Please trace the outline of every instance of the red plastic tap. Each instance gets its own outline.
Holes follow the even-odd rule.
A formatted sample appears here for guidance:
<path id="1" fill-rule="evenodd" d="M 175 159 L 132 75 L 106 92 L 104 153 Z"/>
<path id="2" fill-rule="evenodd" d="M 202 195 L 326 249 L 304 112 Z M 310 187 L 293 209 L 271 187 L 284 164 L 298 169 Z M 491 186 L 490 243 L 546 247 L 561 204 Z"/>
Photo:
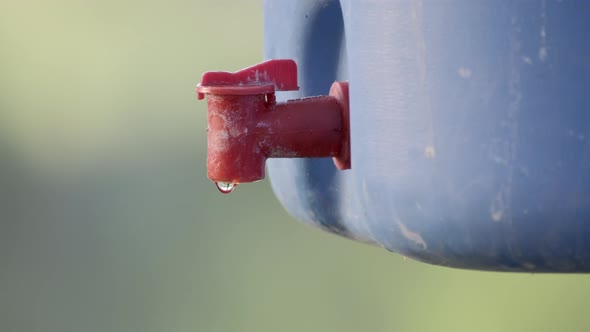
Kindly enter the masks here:
<path id="1" fill-rule="evenodd" d="M 318 96 L 276 103 L 275 91 L 298 90 L 297 79 L 297 65 L 292 59 L 268 60 L 236 72 L 206 72 L 197 86 L 198 100 L 207 96 L 208 110 L 208 177 L 217 184 L 218 189 L 225 193 L 230 192 L 239 183 L 258 181 L 265 177 L 264 167 L 267 158 L 292 158 L 333 157 L 336 167 L 343 170 L 350 168 L 350 158 L 348 82 L 335 82 L 330 89 L 329 96 Z"/>

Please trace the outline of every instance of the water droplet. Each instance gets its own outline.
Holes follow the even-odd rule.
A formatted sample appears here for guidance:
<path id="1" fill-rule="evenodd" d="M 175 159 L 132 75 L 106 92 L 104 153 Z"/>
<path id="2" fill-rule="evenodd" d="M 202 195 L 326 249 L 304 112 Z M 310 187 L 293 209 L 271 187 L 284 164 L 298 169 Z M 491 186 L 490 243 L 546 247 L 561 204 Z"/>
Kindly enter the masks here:
<path id="1" fill-rule="evenodd" d="M 224 194 L 228 194 L 232 192 L 233 190 L 233 189 L 238 185 L 233 183 L 227 182 L 215 182 L 216 186 L 220 192 Z"/>

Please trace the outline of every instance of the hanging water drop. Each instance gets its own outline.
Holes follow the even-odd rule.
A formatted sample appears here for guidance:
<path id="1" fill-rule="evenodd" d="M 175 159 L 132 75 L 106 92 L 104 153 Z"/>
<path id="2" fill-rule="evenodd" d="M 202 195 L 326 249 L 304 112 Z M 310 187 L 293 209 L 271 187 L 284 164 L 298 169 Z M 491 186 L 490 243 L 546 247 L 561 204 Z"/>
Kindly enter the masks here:
<path id="1" fill-rule="evenodd" d="M 233 190 L 233 189 L 238 185 L 230 182 L 215 182 L 216 186 L 220 192 L 224 194 L 228 194 L 232 192 Z"/>

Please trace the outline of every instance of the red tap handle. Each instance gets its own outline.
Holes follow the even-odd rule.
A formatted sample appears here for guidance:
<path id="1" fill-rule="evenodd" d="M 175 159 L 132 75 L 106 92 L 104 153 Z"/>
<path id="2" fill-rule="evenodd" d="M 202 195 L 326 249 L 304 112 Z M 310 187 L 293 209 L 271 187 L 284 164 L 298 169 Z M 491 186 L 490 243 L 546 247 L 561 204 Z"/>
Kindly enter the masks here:
<path id="1" fill-rule="evenodd" d="M 277 59 L 265 61 L 259 64 L 248 67 L 233 73 L 221 71 L 209 72 L 204 73 L 200 82 L 197 86 L 198 99 L 203 99 L 205 94 L 238 95 L 248 95 L 272 93 L 275 91 L 287 91 L 298 90 L 297 75 L 297 66 L 294 60 L 288 59 Z"/>

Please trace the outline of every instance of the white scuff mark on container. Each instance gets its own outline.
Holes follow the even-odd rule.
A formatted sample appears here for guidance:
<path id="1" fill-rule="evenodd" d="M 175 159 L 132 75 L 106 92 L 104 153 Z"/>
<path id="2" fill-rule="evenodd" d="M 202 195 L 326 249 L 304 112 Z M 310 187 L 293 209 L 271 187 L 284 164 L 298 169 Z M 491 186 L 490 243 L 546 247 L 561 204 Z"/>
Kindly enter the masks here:
<path id="1" fill-rule="evenodd" d="M 423 208 L 420 203 L 416 201 L 415 204 L 415 206 L 417 210 L 422 212 L 423 210 Z"/>
<path id="2" fill-rule="evenodd" d="M 499 222 L 503 219 L 506 209 L 505 203 L 504 200 L 504 192 L 502 191 L 497 194 L 496 198 L 492 201 L 492 203 L 490 207 L 490 215 L 491 219 L 495 222 Z"/>
<path id="3" fill-rule="evenodd" d="M 542 0 L 541 2 L 540 25 L 540 29 L 539 33 L 540 39 L 540 47 L 538 51 L 538 57 L 541 62 L 545 62 L 549 54 L 549 49 L 547 43 L 546 19 L 546 0 Z"/>
<path id="4" fill-rule="evenodd" d="M 470 68 L 464 67 L 460 67 L 457 72 L 459 76 L 465 79 L 469 79 L 472 75 L 472 71 Z"/>
<path id="5" fill-rule="evenodd" d="M 395 217 L 395 220 L 403 236 L 407 239 L 422 247 L 423 250 L 427 249 L 427 245 L 419 233 L 413 231 L 407 228 L 407 226 L 400 221 L 399 218 Z"/>
<path id="6" fill-rule="evenodd" d="M 523 62 L 529 65 L 532 65 L 533 63 L 532 59 L 530 57 L 526 56 L 522 56 L 522 58 Z"/>
<path id="7" fill-rule="evenodd" d="M 429 145 L 425 148 L 424 152 L 424 156 L 428 159 L 435 159 L 436 155 L 436 151 L 433 145 Z"/>
<path id="8" fill-rule="evenodd" d="M 542 47 L 539 49 L 538 56 L 540 61 L 544 63 L 548 56 L 548 48 L 546 47 Z"/>
<path id="9" fill-rule="evenodd" d="M 529 177 L 530 175 L 530 171 L 525 167 L 521 165 L 519 168 L 519 170 L 522 176 Z"/>
<path id="10" fill-rule="evenodd" d="M 490 158 L 494 163 L 509 167 L 509 165 L 508 161 L 504 158 L 498 155 L 491 155 Z"/>
<path id="11" fill-rule="evenodd" d="M 581 141 L 584 141 L 585 139 L 585 135 L 582 133 L 576 132 L 572 130 L 569 130 L 568 133 L 569 137 L 574 137 Z"/>
<path id="12" fill-rule="evenodd" d="M 519 114 L 521 110 L 521 102 L 523 98 L 521 83 L 521 73 L 522 65 L 519 64 L 523 57 L 522 52 L 521 31 L 520 21 L 518 17 L 513 17 L 512 22 L 512 29 L 510 39 L 512 56 L 508 78 L 508 91 L 509 101 L 505 119 L 502 124 L 505 129 L 498 137 L 495 147 L 490 156 L 496 163 L 504 165 L 507 169 L 507 173 L 504 179 L 502 179 L 497 192 L 490 205 L 489 211 L 491 220 L 495 222 L 512 222 L 511 211 L 512 191 L 514 176 L 518 153 L 519 141 Z"/>

